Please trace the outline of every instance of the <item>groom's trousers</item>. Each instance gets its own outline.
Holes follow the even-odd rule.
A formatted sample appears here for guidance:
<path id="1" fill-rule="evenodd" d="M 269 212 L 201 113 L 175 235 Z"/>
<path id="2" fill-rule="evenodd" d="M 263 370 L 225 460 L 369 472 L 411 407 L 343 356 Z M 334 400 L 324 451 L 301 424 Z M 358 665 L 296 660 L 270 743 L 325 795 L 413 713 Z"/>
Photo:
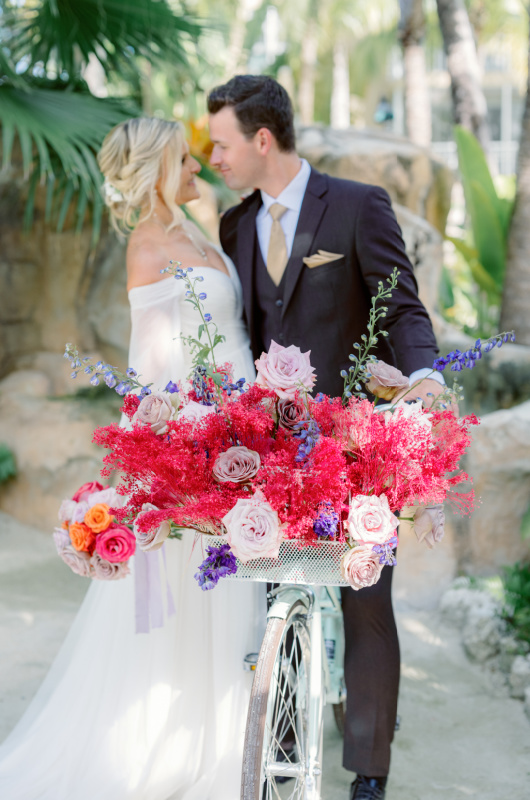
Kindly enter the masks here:
<path id="1" fill-rule="evenodd" d="M 374 586 L 355 591 L 349 587 L 341 589 L 345 634 L 345 678 L 347 694 L 347 705 L 345 723 L 343 764 L 346 769 L 369 777 L 382 777 L 388 775 L 390 762 L 390 747 L 395 729 L 400 669 L 400 651 L 391 598 L 391 588 L 393 567 L 385 566 L 379 580 Z"/>

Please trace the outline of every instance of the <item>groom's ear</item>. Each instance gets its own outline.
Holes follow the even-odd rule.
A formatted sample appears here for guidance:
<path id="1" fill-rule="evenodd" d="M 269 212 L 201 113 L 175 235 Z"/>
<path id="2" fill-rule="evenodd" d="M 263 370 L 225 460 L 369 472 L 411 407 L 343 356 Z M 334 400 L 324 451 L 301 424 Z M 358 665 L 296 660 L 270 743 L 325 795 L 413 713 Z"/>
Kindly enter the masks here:
<path id="1" fill-rule="evenodd" d="M 254 140 L 259 155 L 266 156 L 270 151 L 275 141 L 274 136 L 268 128 L 262 127 L 255 133 Z"/>

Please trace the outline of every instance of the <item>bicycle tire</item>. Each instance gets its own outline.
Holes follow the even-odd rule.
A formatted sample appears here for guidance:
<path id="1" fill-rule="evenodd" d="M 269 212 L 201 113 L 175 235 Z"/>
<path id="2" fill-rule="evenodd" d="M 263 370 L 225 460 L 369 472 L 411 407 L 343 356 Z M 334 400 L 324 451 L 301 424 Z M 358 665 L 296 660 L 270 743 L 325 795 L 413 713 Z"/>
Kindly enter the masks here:
<path id="1" fill-rule="evenodd" d="M 309 668 L 310 632 L 305 620 L 306 606 L 300 601 L 294 601 L 285 619 L 273 617 L 269 619 L 256 666 L 249 704 L 243 754 L 243 767 L 241 787 L 241 800 L 275 800 L 282 797 L 278 788 L 281 776 L 268 774 L 271 762 L 277 765 L 277 756 L 282 749 L 274 728 L 282 719 L 280 707 L 287 705 L 284 690 L 278 691 L 280 684 L 278 673 L 287 682 L 291 679 L 285 668 L 286 643 L 291 630 L 293 634 L 293 643 L 287 657 L 292 657 L 296 645 L 300 652 L 296 664 L 297 668 L 295 688 L 302 691 L 296 694 L 295 713 L 291 719 L 296 725 L 296 756 L 292 762 L 288 757 L 284 759 L 284 766 L 300 772 L 300 776 L 295 778 L 295 784 L 289 787 L 288 798 L 303 800 L 304 796 L 307 737 L 307 709 L 309 701 Z M 290 688 L 288 702 L 293 696 Z M 285 752 L 281 752 L 281 757 L 286 756 Z M 285 719 L 282 724 L 285 728 Z"/>

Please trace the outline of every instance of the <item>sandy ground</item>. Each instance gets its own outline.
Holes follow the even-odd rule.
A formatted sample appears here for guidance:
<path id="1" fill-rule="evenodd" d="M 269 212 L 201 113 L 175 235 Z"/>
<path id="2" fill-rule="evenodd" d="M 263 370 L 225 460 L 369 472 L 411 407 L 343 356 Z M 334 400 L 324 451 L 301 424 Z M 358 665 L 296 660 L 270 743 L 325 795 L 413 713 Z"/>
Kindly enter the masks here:
<path id="1" fill-rule="evenodd" d="M 412 608 L 400 592 L 397 608 L 403 659 L 399 713 L 403 722 L 394 742 L 392 770 L 386 800 L 454 800 L 472 798 L 485 800 L 530 800 L 530 723 L 524 714 L 521 703 L 509 698 L 506 688 L 485 669 L 469 663 L 461 648 L 457 632 L 444 626 L 436 613 Z M 56 556 L 50 536 L 38 535 L 0 512 L 0 645 L 2 654 L 0 676 L 0 740 L 4 739 L 30 701 L 60 645 L 86 590 L 86 583 L 66 569 Z M 323 800 L 347 800 L 349 786 L 353 776 L 341 768 L 342 742 L 327 708 L 325 734 Z"/>

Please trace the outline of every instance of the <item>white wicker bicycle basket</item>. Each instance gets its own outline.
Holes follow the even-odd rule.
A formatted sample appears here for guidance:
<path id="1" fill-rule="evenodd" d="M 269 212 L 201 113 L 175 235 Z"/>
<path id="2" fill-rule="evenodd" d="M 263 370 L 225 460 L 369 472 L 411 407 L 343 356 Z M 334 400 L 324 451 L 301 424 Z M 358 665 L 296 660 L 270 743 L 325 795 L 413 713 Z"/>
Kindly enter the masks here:
<path id="1" fill-rule="evenodd" d="M 346 586 L 350 584 L 342 578 L 340 570 L 341 557 L 348 548 L 346 542 L 322 542 L 317 545 L 301 548 L 294 539 L 281 542 L 278 558 L 261 558 L 244 563 L 237 559 L 237 573 L 227 576 L 222 580 L 226 579 L 278 583 Z M 208 535 L 203 537 L 204 546 L 211 545 L 218 546 L 226 542 L 226 538 Z"/>

